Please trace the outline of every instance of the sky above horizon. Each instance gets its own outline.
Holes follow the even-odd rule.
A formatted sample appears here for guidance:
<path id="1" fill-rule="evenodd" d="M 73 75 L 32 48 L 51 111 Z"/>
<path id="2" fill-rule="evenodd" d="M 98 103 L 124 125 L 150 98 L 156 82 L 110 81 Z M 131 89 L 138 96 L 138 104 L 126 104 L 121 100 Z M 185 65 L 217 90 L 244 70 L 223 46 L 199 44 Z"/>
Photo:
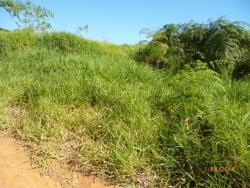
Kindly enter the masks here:
<path id="1" fill-rule="evenodd" d="M 232 21 L 241 21 L 250 22 L 250 0 L 72 0 L 68 1 L 52 0 L 32 0 L 35 4 L 43 6 L 53 11 L 55 15 L 55 18 L 51 20 L 53 31 L 64 31 L 76 33 L 78 28 L 87 24 L 89 27 L 87 32 L 82 35 L 87 38 L 121 44 L 128 43 L 130 45 L 145 39 L 145 36 L 139 34 L 141 30 L 147 28 L 152 29 L 159 28 L 169 23 L 184 23 L 193 20 L 205 23 L 210 19 L 214 20 L 222 16 L 223 16 Z M 8 29 L 15 29 L 16 27 L 12 19 L 7 13 L 0 9 L 0 27 Z"/>

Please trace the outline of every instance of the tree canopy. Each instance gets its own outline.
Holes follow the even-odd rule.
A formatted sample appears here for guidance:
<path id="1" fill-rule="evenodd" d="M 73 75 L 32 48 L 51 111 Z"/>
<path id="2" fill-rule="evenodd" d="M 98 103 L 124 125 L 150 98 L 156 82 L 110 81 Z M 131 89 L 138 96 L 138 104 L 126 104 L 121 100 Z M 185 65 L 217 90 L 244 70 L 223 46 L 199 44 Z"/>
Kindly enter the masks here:
<path id="1" fill-rule="evenodd" d="M 225 71 L 228 73 L 233 74 L 237 77 L 241 77 L 243 72 L 246 74 L 250 74 L 250 32 L 246 28 L 246 23 L 240 22 L 231 22 L 222 17 L 214 21 L 210 21 L 206 24 L 193 22 L 193 21 L 183 24 L 168 24 L 153 34 L 152 41 L 143 49 L 137 54 L 137 58 L 149 64 L 172 69 L 177 70 L 183 69 L 186 65 L 194 67 L 197 60 L 201 61 L 207 64 L 209 68 L 221 73 Z M 163 46 L 166 50 L 162 50 Z"/>
<path id="2" fill-rule="evenodd" d="M 34 5 L 31 0 L 22 1 L 18 0 L 0 0 L 0 8 L 2 8 L 8 12 L 15 21 L 18 27 L 23 28 L 31 28 L 38 31 L 44 31 L 50 28 L 51 28 L 51 26 L 48 21 L 48 18 L 53 17 L 53 13 L 49 10 L 41 6 Z"/>

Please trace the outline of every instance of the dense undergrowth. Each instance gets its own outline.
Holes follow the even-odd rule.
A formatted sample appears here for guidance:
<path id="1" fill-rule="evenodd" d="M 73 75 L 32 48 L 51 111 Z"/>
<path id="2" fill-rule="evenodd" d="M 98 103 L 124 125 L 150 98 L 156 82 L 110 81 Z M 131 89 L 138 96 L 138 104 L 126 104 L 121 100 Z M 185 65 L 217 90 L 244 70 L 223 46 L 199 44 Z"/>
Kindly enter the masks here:
<path id="1" fill-rule="evenodd" d="M 196 67 L 196 61 L 203 61 L 211 69 L 219 73 L 224 77 L 240 79 L 250 76 L 250 31 L 246 29 L 249 24 L 242 22 L 232 22 L 222 17 L 214 21 L 210 21 L 206 24 L 192 21 L 188 23 L 180 24 L 168 24 L 152 34 L 152 41 L 139 51 L 136 56 L 136 59 L 143 62 L 154 66 L 163 69 L 171 70 L 171 72 L 177 72 L 187 67 Z"/>
<path id="2" fill-rule="evenodd" d="M 226 79 L 216 72 L 210 69 L 207 64 L 200 61 L 195 61 L 196 67 L 187 66 L 176 72 L 158 69 L 136 62 L 133 58 L 136 47 L 124 46 L 118 46 L 86 40 L 73 34 L 63 33 L 52 33 L 36 34 L 28 31 L 12 32 L 0 31 L 0 128 L 11 130 L 22 139 L 46 146 L 36 154 L 47 159 L 59 156 L 61 151 L 58 146 L 66 145 L 73 140 L 77 140 L 70 149 L 69 158 L 71 163 L 78 166 L 81 170 L 97 172 L 101 176 L 108 178 L 113 182 L 146 187 L 167 187 L 171 185 L 178 187 L 248 187 L 250 183 L 250 85 L 249 79 L 236 80 Z M 12 113 L 21 109 L 22 113 Z"/>

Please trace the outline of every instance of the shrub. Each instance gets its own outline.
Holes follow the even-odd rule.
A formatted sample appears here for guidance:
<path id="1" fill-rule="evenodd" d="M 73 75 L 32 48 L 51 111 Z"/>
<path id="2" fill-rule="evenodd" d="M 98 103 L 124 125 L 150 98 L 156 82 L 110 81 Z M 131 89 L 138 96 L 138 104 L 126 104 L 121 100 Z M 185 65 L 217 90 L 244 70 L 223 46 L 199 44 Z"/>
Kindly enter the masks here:
<path id="1" fill-rule="evenodd" d="M 242 57 L 249 48 L 250 44 L 250 32 L 238 22 L 231 22 L 223 18 L 220 18 L 215 21 L 207 24 L 201 24 L 193 22 L 185 24 L 168 24 L 154 34 L 152 41 L 145 48 L 146 50 L 139 51 L 138 55 L 143 57 L 142 60 L 147 63 L 150 62 L 151 65 L 158 66 L 158 62 L 164 60 L 162 64 L 167 65 L 168 68 L 174 67 L 177 71 L 183 69 L 185 64 L 192 66 L 194 61 L 199 60 L 207 63 L 211 69 L 221 74 L 227 73 L 229 77 L 234 76 L 233 72 L 236 64 L 244 64 Z M 166 53 L 162 53 L 161 48 L 152 48 L 153 43 L 162 44 L 168 46 Z M 159 52 L 155 51 L 159 50 Z"/>
<path id="2" fill-rule="evenodd" d="M 244 132 L 249 126 L 249 116 L 245 114 L 247 107 L 241 109 L 240 105 L 230 103 L 234 100 L 227 101 L 227 88 L 224 83 L 220 78 L 218 74 L 202 66 L 198 65 L 195 69 L 181 72 L 172 77 L 171 81 L 168 86 L 172 90 L 167 94 L 160 94 L 157 106 L 164 114 L 166 119 L 166 125 L 161 127 L 159 134 L 159 149 L 162 156 L 158 162 L 161 166 L 162 173 L 166 173 L 170 178 L 174 180 L 172 183 L 176 184 L 180 183 L 180 179 L 184 180 L 181 185 L 189 187 L 203 187 L 216 186 L 225 187 L 229 185 L 236 187 L 246 186 L 249 181 L 246 177 L 250 176 L 249 172 L 250 162 L 246 156 L 250 154 L 247 144 L 249 141 L 248 137 L 249 131 Z M 213 172 L 209 173 L 206 169 L 211 167 L 234 169 L 228 173 Z M 220 184 L 222 181 L 224 185 Z"/>
<path id="3" fill-rule="evenodd" d="M 165 55 L 167 50 L 167 46 L 161 43 L 157 42 L 152 42 L 149 44 L 144 48 L 139 50 L 138 55 L 137 53 L 136 58 L 138 61 L 142 61 L 146 63 L 154 66 L 160 68 L 162 68 L 166 66 L 166 62 L 164 58 Z"/>
<path id="4" fill-rule="evenodd" d="M 233 74 L 232 72 L 233 78 L 234 78 L 238 80 L 241 79 L 245 79 L 250 78 L 250 51 L 248 51 L 243 60 L 236 64 L 233 70 Z"/>

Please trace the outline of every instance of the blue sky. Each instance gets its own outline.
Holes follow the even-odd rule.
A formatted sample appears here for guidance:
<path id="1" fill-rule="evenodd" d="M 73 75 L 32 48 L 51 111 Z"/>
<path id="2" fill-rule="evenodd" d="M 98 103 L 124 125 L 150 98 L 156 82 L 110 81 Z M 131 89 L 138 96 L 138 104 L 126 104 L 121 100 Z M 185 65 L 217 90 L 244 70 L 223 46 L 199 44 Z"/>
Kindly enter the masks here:
<path id="1" fill-rule="evenodd" d="M 54 31 L 63 31 L 76 32 L 78 27 L 87 24 L 89 25 L 88 32 L 84 34 L 85 37 L 97 40 L 107 41 L 119 44 L 127 43 L 132 44 L 144 39 L 145 39 L 145 36 L 139 34 L 140 30 L 147 28 L 151 28 L 152 29 L 160 27 L 168 23 L 183 23 L 192 20 L 200 22 L 205 22 L 210 18 L 215 19 L 221 16 L 225 16 L 232 21 L 243 21 L 250 22 L 250 0 L 70 0 L 66 1 L 60 0 L 33 0 L 34 4 L 42 5 L 54 12 L 55 18 L 51 21 Z M 11 29 L 16 27 L 9 15 L 2 10 L 0 12 L 0 27 Z"/>

